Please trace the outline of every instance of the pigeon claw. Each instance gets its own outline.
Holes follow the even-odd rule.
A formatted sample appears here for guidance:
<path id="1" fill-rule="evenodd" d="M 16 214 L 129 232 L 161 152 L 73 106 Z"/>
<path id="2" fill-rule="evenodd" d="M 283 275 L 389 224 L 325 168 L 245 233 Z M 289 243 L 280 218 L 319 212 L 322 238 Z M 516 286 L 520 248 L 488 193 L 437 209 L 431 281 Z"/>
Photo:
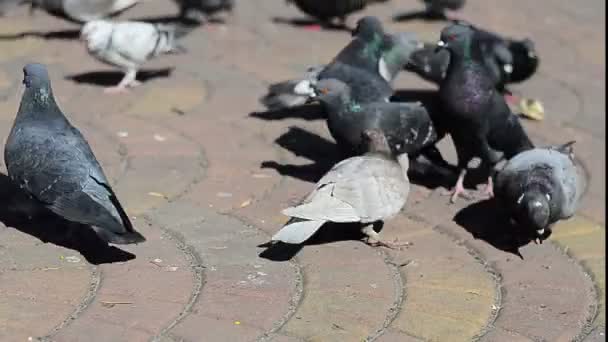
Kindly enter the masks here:
<path id="1" fill-rule="evenodd" d="M 395 250 L 399 250 L 403 249 L 400 247 L 406 247 L 411 245 L 411 243 L 405 242 L 407 243 L 402 243 L 388 242 L 380 240 L 376 240 L 368 239 L 366 242 L 369 246 L 374 247 L 384 247 Z"/>

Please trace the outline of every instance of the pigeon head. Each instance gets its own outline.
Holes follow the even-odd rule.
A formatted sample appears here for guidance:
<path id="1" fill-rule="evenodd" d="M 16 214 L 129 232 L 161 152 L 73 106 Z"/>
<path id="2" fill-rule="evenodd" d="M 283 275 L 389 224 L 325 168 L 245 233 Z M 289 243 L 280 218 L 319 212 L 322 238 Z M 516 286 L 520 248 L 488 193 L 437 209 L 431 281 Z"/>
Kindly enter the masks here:
<path id="1" fill-rule="evenodd" d="M 358 20 L 355 28 L 352 33 L 352 36 L 355 36 L 366 41 L 372 41 L 376 35 L 380 35 L 384 33 L 383 27 L 381 21 L 377 17 L 371 16 L 367 16 Z"/>
<path id="2" fill-rule="evenodd" d="M 401 32 L 392 36 L 391 39 L 393 43 L 390 49 L 385 52 L 380 59 L 379 72 L 387 82 L 391 82 L 397 76 L 398 72 L 406 66 L 410 60 L 410 58 L 414 52 L 423 48 L 424 48 L 424 43 L 418 40 L 415 34 L 410 32 Z"/>
<path id="3" fill-rule="evenodd" d="M 510 41 L 508 47 L 513 57 L 513 63 L 514 69 L 509 78 L 511 82 L 520 82 L 525 80 L 532 76 L 538 68 L 539 63 L 540 61 L 537 54 L 534 43 L 529 39 L 517 40 Z"/>
<path id="4" fill-rule="evenodd" d="M 23 83 L 28 89 L 50 89 L 50 81 L 47 69 L 44 65 L 35 63 L 31 63 L 26 65 L 23 69 L 24 76 Z"/>
<path id="5" fill-rule="evenodd" d="M 527 229 L 530 229 L 535 231 L 538 237 L 545 235 L 545 229 L 549 226 L 550 212 L 550 195 L 542 193 L 541 191 L 529 191 L 524 193 L 519 197 L 517 205 L 518 209 L 515 215 L 516 221 Z"/>
<path id="6" fill-rule="evenodd" d="M 362 132 L 362 143 L 364 150 L 370 153 L 378 153 L 388 155 L 390 156 L 391 150 L 386 137 L 383 132 L 378 129 L 369 129 Z"/>
<path id="7" fill-rule="evenodd" d="M 463 21 L 459 21 L 446 27 L 442 30 L 440 35 L 440 39 L 437 43 L 438 49 L 444 48 L 453 51 L 458 51 L 458 47 L 463 47 L 470 46 L 470 43 L 475 33 L 475 29 L 472 25 L 467 22 Z"/>

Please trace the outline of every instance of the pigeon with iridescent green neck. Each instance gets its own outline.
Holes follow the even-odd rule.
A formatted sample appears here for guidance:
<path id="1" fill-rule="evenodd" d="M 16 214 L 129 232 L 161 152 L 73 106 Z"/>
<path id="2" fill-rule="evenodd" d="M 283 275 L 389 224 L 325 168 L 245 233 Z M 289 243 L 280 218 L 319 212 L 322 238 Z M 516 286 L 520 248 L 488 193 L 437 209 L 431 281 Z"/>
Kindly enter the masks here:
<path id="1" fill-rule="evenodd" d="M 452 202 L 460 195 L 465 193 L 463 183 L 469 161 L 475 157 L 479 157 L 487 168 L 495 165 L 501 158 L 498 152 L 502 152 L 507 160 L 519 153 L 534 147 L 518 119 L 510 110 L 504 98 L 497 89 L 491 70 L 486 66 L 483 47 L 473 38 L 476 32 L 473 27 L 463 22 L 459 22 L 443 29 L 438 46 L 449 51 L 450 61 L 446 76 L 440 85 L 439 96 L 443 111 L 441 126 L 446 128 L 453 140 L 457 154 L 460 173 L 452 195 Z M 493 195 L 492 178 L 488 176 L 488 184 L 486 191 L 489 195 Z"/>
<path id="2" fill-rule="evenodd" d="M 406 153 L 411 156 L 416 156 L 426 147 L 434 145 L 439 137 L 427 109 L 420 102 L 386 102 L 382 101 L 362 103 L 356 100 L 352 95 L 352 90 L 346 83 L 335 79 L 324 79 L 315 84 L 315 91 L 319 94 L 317 98 L 323 106 L 328 116 L 327 121 L 328 127 L 332 136 L 341 147 L 356 153 L 361 153 L 361 136 L 364 131 L 370 129 L 380 130 L 385 135 L 392 152 L 396 155 Z"/>
<path id="3" fill-rule="evenodd" d="M 311 87 L 319 80 L 329 78 L 338 79 L 348 84 L 353 89 L 353 97 L 362 102 L 387 101 L 393 94 L 391 83 L 407 62 L 411 53 L 420 48 L 420 43 L 413 33 L 400 33 L 392 35 L 385 34 L 381 22 L 375 17 L 364 17 L 358 21 L 357 26 L 353 33 L 354 37 L 348 45 L 327 65 L 310 68 L 305 76 L 301 78 L 272 84 L 269 88 L 268 94 L 260 100 L 268 109 L 277 109 L 302 104 L 317 97 Z"/>
<path id="4" fill-rule="evenodd" d="M 485 63 L 489 67 L 499 90 L 504 91 L 506 84 L 521 82 L 531 77 L 537 69 L 539 64 L 539 59 L 533 42 L 528 38 L 521 40 L 502 37 L 495 33 L 472 26 L 476 31 L 473 39 L 483 46 Z M 445 77 L 450 59 L 448 51 L 444 50 L 436 51 L 436 44 L 425 43 L 422 48 L 412 53 L 408 62 L 405 67 L 406 70 L 414 72 L 426 80 L 439 84 Z"/>

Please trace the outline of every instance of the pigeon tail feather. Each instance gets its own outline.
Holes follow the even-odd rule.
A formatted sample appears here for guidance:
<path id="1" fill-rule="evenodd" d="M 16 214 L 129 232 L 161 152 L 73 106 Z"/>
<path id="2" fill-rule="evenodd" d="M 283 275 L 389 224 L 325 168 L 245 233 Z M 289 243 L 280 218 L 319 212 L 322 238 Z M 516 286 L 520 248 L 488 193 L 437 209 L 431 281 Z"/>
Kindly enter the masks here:
<path id="1" fill-rule="evenodd" d="M 315 220 L 311 221 L 305 220 L 292 219 L 280 230 L 272 237 L 272 241 L 280 241 L 284 243 L 295 244 L 299 244 L 309 239 L 326 221 L 319 220 Z"/>

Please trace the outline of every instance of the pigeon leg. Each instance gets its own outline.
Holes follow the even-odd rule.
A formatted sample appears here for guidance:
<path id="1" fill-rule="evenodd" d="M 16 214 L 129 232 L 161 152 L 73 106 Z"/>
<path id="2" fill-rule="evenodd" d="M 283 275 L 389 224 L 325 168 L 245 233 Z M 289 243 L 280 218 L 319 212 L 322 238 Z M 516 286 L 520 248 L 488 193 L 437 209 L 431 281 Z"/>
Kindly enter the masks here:
<path id="1" fill-rule="evenodd" d="M 493 181 L 492 176 L 488 176 L 488 181 L 483 191 L 484 194 L 491 198 L 495 197 L 494 196 L 493 185 Z"/>
<path id="2" fill-rule="evenodd" d="M 450 199 L 450 203 L 455 203 L 456 199 L 459 197 L 463 197 L 466 199 L 470 198 L 468 194 L 464 188 L 464 179 L 467 172 L 467 168 L 463 168 L 460 173 Z"/>
<path id="3" fill-rule="evenodd" d="M 408 246 L 411 244 L 407 242 L 402 244 L 391 242 L 383 241 L 380 237 L 376 229 L 380 230 L 384 224 L 382 221 L 377 221 L 372 224 L 368 224 L 363 227 L 361 231 L 367 236 L 366 242 L 369 246 L 376 247 L 386 247 L 392 249 L 398 249 L 403 246 Z"/>
<path id="4" fill-rule="evenodd" d="M 133 69 L 129 69 L 125 74 L 123 78 L 117 86 L 105 88 L 104 92 L 110 94 L 122 93 L 126 91 L 128 87 L 133 87 L 137 86 L 142 83 L 136 80 L 137 71 Z"/>

